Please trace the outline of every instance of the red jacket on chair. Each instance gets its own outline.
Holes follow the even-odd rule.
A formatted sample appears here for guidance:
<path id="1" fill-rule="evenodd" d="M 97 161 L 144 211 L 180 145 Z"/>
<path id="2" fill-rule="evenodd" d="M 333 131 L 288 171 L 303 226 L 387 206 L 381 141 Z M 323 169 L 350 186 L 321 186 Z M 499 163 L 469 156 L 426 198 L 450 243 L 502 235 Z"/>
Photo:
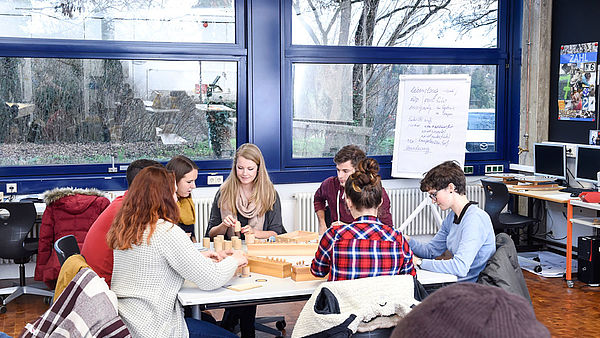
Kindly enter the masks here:
<path id="1" fill-rule="evenodd" d="M 38 253 L 34 278 L 35 280 L 44 281 L 50 288 L 54 288 L 60 269 L 60 264 L 53 247 L 56 240 L 67 235 L 74 235 L 81 248 L 89 228 L 96 219 L 111 202 L 98 190 L 91 189 L 58 188 L 44 193 L 44 199 L 47 205 L 43 215 L 39 235 Z"/>

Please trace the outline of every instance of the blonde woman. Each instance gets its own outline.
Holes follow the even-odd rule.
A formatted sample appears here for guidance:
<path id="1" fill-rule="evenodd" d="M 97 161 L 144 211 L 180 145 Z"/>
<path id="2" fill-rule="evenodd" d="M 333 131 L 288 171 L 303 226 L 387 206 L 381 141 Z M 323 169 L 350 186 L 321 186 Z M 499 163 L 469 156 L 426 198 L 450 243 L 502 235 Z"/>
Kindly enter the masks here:
<path id="1" fill-rule="evenodd" d="M 241 234 L 254 234 L 255 238 L 266 238 L 287 232 L 282 225 L 281 206 L 279 197 L 268 175 L 262 153 L 256 145 L 248 143 L 237 148 L 230 174 L 215 196 L 212 206 L 210 218 L 206 235 L 212 238 L 221 234 L 228 238 L 234 235 L 234 228 L 237 220 L 242 224 Z"/>
<path id="2" fill-rule="evenodd" d="M 217 193 L 214 199 L 206 236 L 214 237 L 221 234 L 228 238 L 234 235 L 234 228 L 237 220 L 242 224 L 241 235 L 254 234 L 255 238 L 265 238 L 286 232 L 282 224 L 280 199 L 268 175 L 262 154 L 259 148 L 253 144 L 244 144 L 237 149 L 230 174 Z M 256 336 L 254 326 L 256 311 L 256 305 L 226 308 L 220 325 L 231 332 L 239 322 L 242 338 L 252 338 Z"/>

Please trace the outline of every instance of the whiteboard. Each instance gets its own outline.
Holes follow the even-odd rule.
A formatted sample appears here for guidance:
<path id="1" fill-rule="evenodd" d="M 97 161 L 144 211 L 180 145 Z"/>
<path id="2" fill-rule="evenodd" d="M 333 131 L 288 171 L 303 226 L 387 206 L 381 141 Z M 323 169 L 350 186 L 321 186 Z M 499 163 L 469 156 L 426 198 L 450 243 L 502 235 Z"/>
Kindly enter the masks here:
<path id="1" fill-rule="evenodd" d="M 435 74 L 433 75 L 400 75 L 398 102 L 392 163 L 392 176 L 402 178 L 422 178 L 424 173 L 433 167 L 447 160 L 457 160 L 463 166 L 464 162 L 471 78 L 468 74 Z"/>

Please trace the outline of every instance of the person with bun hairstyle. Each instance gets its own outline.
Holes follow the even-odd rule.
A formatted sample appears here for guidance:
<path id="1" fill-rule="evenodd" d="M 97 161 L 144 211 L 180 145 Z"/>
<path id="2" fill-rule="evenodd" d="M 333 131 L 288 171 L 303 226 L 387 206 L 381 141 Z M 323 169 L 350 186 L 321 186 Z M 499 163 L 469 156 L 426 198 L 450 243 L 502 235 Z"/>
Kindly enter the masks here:
<path id="1" fill-rule="evenodd" d="M 348 224 L 333 224 L 322 236 L 316 253 L 311 265 L 311 272 L 314 276 L 323 277 L 329 273 L 328 281 L 357 279 L 361 278 L 388 275 L 409 274 L 416 277 L 416 272 L 412 260 L 412 252 L 407 241 L 400 232 L 381 222 L 376 215 L 381 204 L 383 192 L 378 162 L 371 158 L 366 158 L 358 163 L 356 170 L 345 182 L 346 203 L 355 220 Z"/>
<path id="2" fill-rule="evenodd" d="M 422 243 L 406 236 L 415 255 L 420 258 L 414 260 L 416 265 L 426 270 L 456 275 L 459 282 L 476 282 L 479 274 L 485 267 L 487 262 L 495 252 L 496 248 L 494 231 L 490 217 L 486 212 L 476 206 L 477 202 L 469 201 L 466 196 L 466 179 L 462 168 L 456 161 L 446 161 L 431 169 L 420 182 L 420 190 L 428 193 L 433 202 L 443 210 L 451 210 L 442 223 L 440 229 L 428 243 Z M 452 258 L 445 260 L 435 260 L 447 250 L 452 254 Z"/>
<path id="3" fill-rule="evenodd" d="M 195 235 L 194 231 L 195 219 L 194 203 L 191 196 L 192 190 L 196 188 L 195 182 L 198 176 L 198 166 L 190 159 L 182 155 L 174 156 L 166 165 L 166 168 L 175 174 L 177 187 L 177 202 L 180 212 L 180 217 L 178 221 L 178 226 L 191 236 L 189 237 L 195 242 Z"/>
<path id="4" fill-rule="evenodd" d="M 344 187 L 348 177 L 356 171 L 357 165 L 360 161 L 366 158 L 365 152 L 356 145 L 346 145 L 337 152 L 334 158 L 334 162 L 336 165 L 337 175 L 328 178 L 323 181 L 314 195 L 314 209 L 319 222 L 319 234 L 324 233 L 331 224 L 337 224 L 341 225 L 351 223 L 354 219 L 346 203 L 346 195 L 344 191 Z M 393 223 L 392 216 L 390 212 L 390 200 L 385 190 L 382 187 L 382 203 L 377 210 L 376 215 L 382 223 L 393 227 Z"/>
<path id="5" fill-rule="evenodd" d="M 186 280 L 193 282 L 202 290 L 211 290 L 218 289 L 230 280 L 238 267 L 246 265 L 248 261 L 241 250 L 230 250 L 231 256 L 223 257 L 213 252 L 199 252 L 184 231 L 174 224 L 180 215 L 177 200 L 175 174 L 162 167 L 150 166 L 140 171 L 133 181 L 113 222 L 106 239 L 109 247 L 113 249 L 114 260 L 111 289 L 117 296 L 119 314 L 133 337 L 236 337 L 234 335 L 213 324 L 191 318 L 184 318 L 183 309 L 176 296 Z"/>

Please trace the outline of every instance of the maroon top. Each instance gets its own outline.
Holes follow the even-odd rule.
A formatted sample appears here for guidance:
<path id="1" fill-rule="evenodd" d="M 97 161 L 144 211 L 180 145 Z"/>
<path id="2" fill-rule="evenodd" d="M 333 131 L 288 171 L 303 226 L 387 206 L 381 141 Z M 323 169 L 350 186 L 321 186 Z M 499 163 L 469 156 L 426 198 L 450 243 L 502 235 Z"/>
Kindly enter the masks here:
<path id="1" fill-rule="evenodd" d="M 337 175 L 326 179 L 321 185 L 314 195 L 314 207 L 315 211 L 324 210 L 329 206 L 332 222 L 338 221 L 338 200 L 339 202 L 339 209 L 340 221 L 348 224 L 353 222 L 354 220 L 345 202 L 345 198 L 344 189 L 339 182 Z M 382 193 L 383 202 L 378 211 L 378 219 L 384 224 L 393 227 L 393 223 L 392 216 L 390 212 L 390 200 L 384 188 Z"/>

